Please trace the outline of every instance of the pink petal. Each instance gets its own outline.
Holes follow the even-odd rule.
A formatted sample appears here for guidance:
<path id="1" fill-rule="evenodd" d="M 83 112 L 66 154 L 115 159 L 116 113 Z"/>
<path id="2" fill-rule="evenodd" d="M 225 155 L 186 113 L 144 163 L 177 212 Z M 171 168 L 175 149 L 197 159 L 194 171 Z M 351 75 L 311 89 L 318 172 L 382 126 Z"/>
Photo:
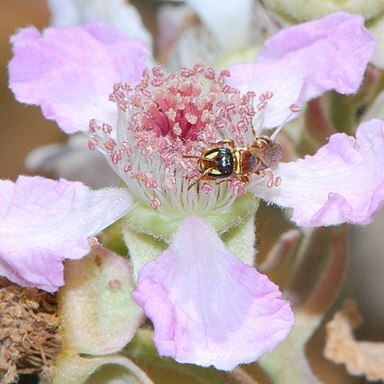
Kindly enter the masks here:
<path id="1" fill-rule="evenodd" d="M 124 215 L 132 204 L 132 200 L 125 189 L 104 189 L 97 191 L 92 191 L 79 182 L 72 183 L 65 180 L 54 181 L 40 177 L 26 177 L 20 176 L 15 183 L 6 180 L 0 181 L 0 199 L 2 203 L 0 207 L 0 273 L 19 285 L 39 288 L 52 292 L 64 284 L 62 259 L 79 259 L 86 255 L 90 249 L 87 238 L 94 235 Z"/>
<path id="2" fill-rule="evenodd" d="M 384 204 L 384 122 L 379 120 L 372 120 L 366 123 L 361 124 L 356 133 L 356 139 L 343 133 L 336 134 L 331 136 L 328 144 L 324 146 L 313 156 L 308 156 L 295 162 L 281 163 L 273 175 L 280 176 L 283 182 L 277 187 L 267 188 L 265 180 L 261 179 L 249 187 L 251 191 L 260 197 L 283 207 L 293 208 L 293 219 L 299 226 L 313 226 L 334 225 L 346 222 L 357 224 L 366 224 L 371 222 L 377 212 Z"/>
<path id="3" fill-rule="evenodd" d="M 277 286 L 253 268 L 242 263 L 230 253 L 212 228 L 204 221 L 197 217 L 187 217 L 182 223 L 171 245 L 159 258 L 145 265 L 139 273 L 137 291 L 132 295 L 153 322 L 155 331 L 154 340 L 161 356 L 169 356 L 183 363 L 192 363 L 204 366 L 212 365 L 219 369 L 229 370 L 242 363 L 252 362 L 264 353 L 270 351 L 286 337 L 293 323 L 293 315 L 287 302 L 283 301 Z"/>
<path id="4" fill-rule="evenodd" d="M 89 121 L 93 118 L 114 124 L 117 116 L 116 107 L 112 102 L 108 102 L 108 97 L 112 90 L 114 84 L 121 81 L 132 84 L 138 81 L 141 77 L 144 66 L 144 61 L 148 55 L 148 50 L 142 41 L 128 38 L 124 33 L 101 23 L 93 23 L 78 27 L 58 29 L 52 28 L 46 29 L 42 35 L 34 28 L 24 29 L 10 39 L 14 45 L 14 57 L 9 65 L 10 86 L 19 101 L 29 104 L 40 105 L 46 118 L 55 120 L 64 132 L 69 133 L 87 130 Z"/>
<path id="5" fill-rule="evenodd" d="M 283 30 L 275 36 L 266 41 L 264 49 L 258 56 L 255 62 L 235 65 L 230 68 L 231 76 L 230 83 L 243 91 L 253 90 L 259 95 L 268 91 L 273 93 L 273 97 L 269 102 L 264 115 L 264 125 L 268 128 L 280 125 L 286 120 L 290 113 L 289 106 L 293 104 L 301 105 L 307 101 L 329 90 L 333 89 L 342 94 L 348 94 L 356 92 L 362 80 L 366 66 L 374 52 L 375 46 L 374 40 L 364 27 L 364 19 L 360 16 L 353 16 L 343 12 L 338 12 L 327 16 L 322 19 L 308 22 Z"/>

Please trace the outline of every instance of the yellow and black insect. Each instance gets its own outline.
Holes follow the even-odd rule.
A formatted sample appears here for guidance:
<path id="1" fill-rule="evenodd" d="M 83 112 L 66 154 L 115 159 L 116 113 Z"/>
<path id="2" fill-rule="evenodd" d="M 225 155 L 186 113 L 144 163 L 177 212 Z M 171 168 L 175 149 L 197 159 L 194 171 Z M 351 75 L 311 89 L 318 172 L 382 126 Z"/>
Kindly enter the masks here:
<path id="1" fill-rule="evenodd" d="M 202 151 L 200 156 L 185 155 L 184 158 L 196 158 L 200 169 L 201 175 L 188 186 L 188 191 L 201 180 L 214 180 L 227 179 L 234 177 L 245 183 L 249 182 L 248 176 L 252 174 L 258 175 L 263 170 L 276 167 L 282 156 L 282 151 L 280 146 L 267 136 L 255 136 L 252 145 L 237 148 L 233 140 L 223 140 L 213 143 L 212 146 Z"/>

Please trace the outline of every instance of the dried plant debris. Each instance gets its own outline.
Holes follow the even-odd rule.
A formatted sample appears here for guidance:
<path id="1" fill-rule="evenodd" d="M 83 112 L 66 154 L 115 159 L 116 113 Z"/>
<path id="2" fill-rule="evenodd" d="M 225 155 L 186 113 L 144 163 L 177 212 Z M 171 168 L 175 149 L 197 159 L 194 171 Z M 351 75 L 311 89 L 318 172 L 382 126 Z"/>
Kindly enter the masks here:
<path id="1" fill-rule="evenodd" d="M 361 318 L 358 312 L 356 303 L 349 299 L 345 304 L 343 309 L 337 312 L 326 327 L 328 337 L 325 345 L 324 354 L 326 358 L 336 363 L 344 363 L 348 372 L 352 375 L 365 375 L 368 380 L 384 380 L 384 343 L 376 342 L 364 342 L 356 341 L 353 334 L 353 330 L 361 323 Z"/>
<path id="2" fill-rule="evenodd" d="M 16 383 L 20 374 L 40 373 L 50 377 L 53 373 L 53 361 L 60 351 L 59 321 L 58 317 L 56 297 L 44 291 L 33 288 L 24 288 L 14 284 L 0 276 L 0 384 Z"/>

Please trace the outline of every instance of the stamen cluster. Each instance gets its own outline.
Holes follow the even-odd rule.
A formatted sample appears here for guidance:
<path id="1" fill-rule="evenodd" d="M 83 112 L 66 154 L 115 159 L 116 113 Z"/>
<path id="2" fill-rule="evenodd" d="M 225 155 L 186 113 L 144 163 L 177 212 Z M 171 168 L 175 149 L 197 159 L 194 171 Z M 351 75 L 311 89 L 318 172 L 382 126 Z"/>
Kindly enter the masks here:
<path id="1" fill-rule="evenodd" d="M 217 73 L 212 69 L 199 64 L 191 68 L 184 68 L 178 73 L 166 73 L 160 66 L 144 72 L 142 81 L 133 88 L 126 83 L 118 83 L 114 87 L 109 99 L 118 106 L 118 123 L 115 129 L 105 123 L 100 125 L 94 120 L 90 121 L 89 130 L 90 135 L 89 148 L 101 150 L 106 156 L 112 167 L 126 184 L 131 193 L 155 209 L 164 209 L 163 213 L 192 211 L 210 208 L 218 203 L 218 208 L 226 206 L 235 198 L 238 190 L 227 183 L 217 185 L 213 182 L 202 184 L 199 192 L 195 189 L 187 190 L 188 182 L 199 174 L 197 162 L 182 157 L 186 155 L 199 156 L 203 150 L 220 140 L 231 138 L 239 145 L 247 145 L 252 139 L 250 127 L 258 109 L 263 109 L 271 95 L 264 95 L 256 109 L 253 107 L 255 95 L 252 91 L 241 96 L 240 91 L 228 85 L 226 80 L 229 76 L 228 70 Z"/>

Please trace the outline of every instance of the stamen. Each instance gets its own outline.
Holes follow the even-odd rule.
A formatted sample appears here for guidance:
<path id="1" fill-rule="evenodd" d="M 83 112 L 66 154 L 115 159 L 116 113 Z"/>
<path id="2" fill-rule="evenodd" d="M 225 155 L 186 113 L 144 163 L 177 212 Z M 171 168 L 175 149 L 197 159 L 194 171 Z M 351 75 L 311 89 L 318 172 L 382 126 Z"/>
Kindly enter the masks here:
<path id="1" fill-rule="evenodd" d="M 282 182 L 282 178 L 280 176 L 276 177 L 275 178 L 272 171 L 262 171 L 261 174 L 262 177 L 266 177 L 268 178 L 267 185 L 268 188 L 278 187 L 281 183 Z"/>
<path id="2" fill-rule="evenodd" d="M 295 104 L 291 104 L 289 108 L 291 112 L 285 119 L 282 124 L 277 127 L 271 136 L 270 135 L 271 140 L 274 140 L 278 134 L 289 120 L 291 119 L 292 115 L 297 113 L 301 112 L 301 108 L 300 106 Z"/>
<path id="3" fill-rule="evenodd" d="M 282 180 L 283 179 L 279 176 L 277 176 L 276 178 L 275 176 L 274 186 L 277 187 L 281 184 Z"/>
<path id="4" fill-rule="evenodd" d="M 150 205 L 152 209 L 156 210 L 161 204 L 159 199 L 158 198 L 154 198 L 153 200 L 152 198 Z"/>
<path id="5" fill-rule="evenodd" d="M 207 194 L 209 194 L 212 190 L 212 185 L 207 183 L 208 182 L 204 182 L 200 188 L 201 191 Z"/>
<path id="6" fill-rule="evenodd" d="M 130 163 L 126 163 L 124 166 L 124 172 L 128 173 L 129 172 L 132 170 L 132 164 Z"/>
<path id="7" fill-rule="evenodd" d="M 265 109 L 267 105 L 269 100 L 273 97 L 273 93 L 269 91 L 265 92 L 267 93 L 262 93 L 259 97 L 260 103 L 255 107 L 259 110 Z"/>
<path id="8" fill-rule="evenodd" d="M 232 188 L 233 194 L 237 196 L 241 196 L 245 194 L 246 192 L 245 188 L 244 187 L 244 183 L 237 179 L 234 179 L 230 181 L 230 187 Z"/>
<path id="9" fill-rule="evenodd" d="M 165 176 L 164 184 L 163 184 L 165 191 L 170 191 L 175 188 L 176 183 L 176 179 L 175 176 L 167 176 L 166 178 Z"/>
<path id="10" fill-rule="evenodd" d="M 90 138 L 88 142 L 88 148 L 93 151 L 97 149 L 98 144 L 98 140 L 95 138 Z"/>

